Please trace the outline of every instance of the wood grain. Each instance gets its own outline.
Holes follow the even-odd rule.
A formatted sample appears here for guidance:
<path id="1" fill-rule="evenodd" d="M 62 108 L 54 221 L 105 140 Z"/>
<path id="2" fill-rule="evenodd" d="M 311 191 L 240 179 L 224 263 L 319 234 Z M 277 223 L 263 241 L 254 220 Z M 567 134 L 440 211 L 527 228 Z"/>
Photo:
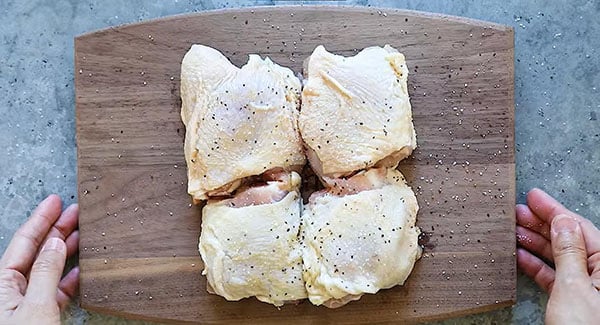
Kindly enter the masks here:
<path id="1" fill-rule="evenodd" d="M 417 12 L 363 8 L 308 7 L 304 6 L 225 10 L 169 18 L 107 29 L 75 38 L 75 69 L 80 219 L 81 304 L 84 308 L 134 318 L 175 322 L 302 323 L 328 322 L 347 323 L 404 321 L 418 322 L 479 312 L 514 304 L 516 286 L 514 216 L 515 203 L 513 29 L 490 23 Z M 303 61 L 319 43 L 334 53 L 350 55 L 367 46 L 390 44 L 405 54 L 410 71 L 409 88 L 419 146 L 411 158 L 404 161 L 400 167 L 415 190 L 421 207 L 417 224 L 423 229 L 425 252 L 405 286 L 369 295 L 336 311 L 304 303 L 279 309 L 250 299 L 232 303 L 206 292 L 201 261 L 196 249 L 200 226 L 200 208 L 192 205 L 187 193 L 183 150 L 184 128 L 180 121 L 179 77 L 181 59 L 193 42 L 218 48 L 237 65 L 244 64 L 249 53 L 259 53 L 300 73 Z"/>

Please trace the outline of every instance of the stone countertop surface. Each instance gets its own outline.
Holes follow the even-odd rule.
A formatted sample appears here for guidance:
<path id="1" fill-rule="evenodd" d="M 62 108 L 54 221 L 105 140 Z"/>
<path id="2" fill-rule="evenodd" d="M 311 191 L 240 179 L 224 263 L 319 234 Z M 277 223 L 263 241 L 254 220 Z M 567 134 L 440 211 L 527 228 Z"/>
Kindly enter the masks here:
<path id="1" fill-rule="evenodd" d="M 0 147 L 5 148 L 0 164 L 0 251 L 4 251 L 12 235 L 38 202 L 51 193 L 59 193 L 67 205 L 77 201 L 73 47 L 75 35 L 110 26 L 135 22 L 165 16 L 220 8 L 261 5 L 325 4 L 401 8 L 469 17 L 513 26 L 515 31 L 515 81 L 517 202 L 524 202 L 525 193 L 533 187 L 540 187 L 556 197 L 568 207 L 600 224 L 600 90 L 600 2 L 592 0 L 554 1 L 533 0 L 481 1 L 404 0 L 392 1 L 301 1 L 137 0 L 40 0 L 36 1 L 1 0 L 0 9 Z M 542 324 L 547 297 L 531 281 L 519 274 L 517 303 L 514 307 L 457 319 L 446 320 L 441 324 Z M 84 311 L 74 304 L 63 317 L 63 322 L 69 324 L 145 324 Z"/>

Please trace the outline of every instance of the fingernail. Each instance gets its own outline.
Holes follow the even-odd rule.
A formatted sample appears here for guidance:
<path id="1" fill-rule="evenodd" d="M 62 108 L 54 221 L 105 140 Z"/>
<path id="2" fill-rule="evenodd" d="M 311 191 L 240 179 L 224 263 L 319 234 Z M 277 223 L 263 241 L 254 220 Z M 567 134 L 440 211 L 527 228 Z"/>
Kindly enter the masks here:
<path id="1" fill-rule="evenodd" d="M 78 204 L 76 203 L 72 203 L 74 204 L 69 205 L 65 211 L 70 211 L 75 209 L 78 208 Z"/>
<path id="2" fill-rule="evenodd" d="M 566 215 L 558 215 L 553 219 L 551 227 L 552 231 L 558 234 L 561 233 L 572 233 L 576 231 L 579 226 L 578 221 Z"/>
<path id="3" fill-rule="evenodd" d="M 54 237 L 52 237 L 47 240 L 42 249 L 42 251 L 52 250 L 56 250 L 60 251 L 64 250 L 64 242 L 58 238 Z"/>

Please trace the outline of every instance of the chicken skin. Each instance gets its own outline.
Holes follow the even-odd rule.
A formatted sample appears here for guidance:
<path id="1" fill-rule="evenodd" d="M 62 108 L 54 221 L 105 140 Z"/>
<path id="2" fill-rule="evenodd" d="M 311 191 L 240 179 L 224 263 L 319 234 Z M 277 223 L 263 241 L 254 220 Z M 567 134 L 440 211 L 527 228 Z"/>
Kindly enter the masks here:
<path id="1" fill-rule="evenodd" d="M 305 62 L 305 87 L 291 70 L 252 54 L 245 65 L 238 68 L 216 49 L 194 44 L 182 59 L 181 78 L 182 120 L 186 127 L 184 151 L 188 170 L 188 191 L 196 204 L 205 199 L 198 247 L 204 266 L 208 291 L 233 302 L 250 297 L 277 306 L 308 298 L 312 304 L 336 308 L 369 294 L 404 283 L 422 254 L 417 240 L 421 230 L 415 226 L 418 206 L 414 193 L 395 167 L 417 147 L 407 86 L 408 71 L 403 55 L 390 46 L 366 48 L 351 58 L 328 53 L 323 46 L 318 46 Z M 304 168 L 304 185 L 298 174 Z"/>
<path id="2" fill-rule="evenodd" d="M 301 83 L 291 70 L 275 64 L 268 58 L 262 59 L 257 55 L 250 55 L 247 64 L 240 68 L 232 65 L 228 59 L 215 49 L 201 45 L 193 45 L 183 58 L 181 70 L 181 95 L 182 103 L 181 118 L 186 127 L 186 133 L 184 149 L 188 172 L 188 192 L 196 202 L 215 196 L 228 195 L 242 185 L 247 177 L 258 175 L 275 168 L 281 168 L 288 171 L 300 170 L 305 163 L 305 157 L 297 123 Z"/>
<path id="3" fill-rule="evenodd" d="M 199 250 L 205 267 L 203 273 L 207 276 L 209 291 L 232 301 L 254 296 L 259 300 L 276 306 L 306 298 L 307 294 L 302 276 L 302 253 L 298 236 L 300 224 L 301 200 L 299 191 L 300 177 L 296 172 L 288 173 L 283 172 L 275 175 L 265 185 L 248 187 L 239 191 L 234 198 L 222 200 L 209 200 L 203 210 L 201 235 L 199 242 Z"/>
<path id="4" fill-rule="evenodd" d="M 301 238 L 303 245 L 303 277 L 305 281 L 309 299 L 313 304 L 336 308 L 359 298 L 365 293 L 374 294 L 380 290 L 403 284 L 411 272 L 414 264 L 421 254 L 418 238 L 420 231 L 415 225 L 418 207 L 416 199 L 411 189 L 406 185 L 403 175 L 395 169 L 377 168 L 362 172 L 346 180 L 337 180 L 334 186 L 313 194 L 304 209 L 302 217 Z"/>
<path id="5" fill-rule="evenodd" d="M 395 168 L 400 160 L 408 156 L 416 146 L 416 137 L 412 121 L 412 115 L 407 86 L 408 70 L 403 55 L 387 44 L 383 47 L 372 47 L 366 48 L 353 57 L 344 57 L 327 52 L 323 46 L 318 46 L 305 63 L 304 75 L 307 79 L 302 92 L 302 105 L 299 121 L 300 132 L 306 145 L 308 158 L 313 169 L 326 183 L 330 179 L 350 175 L 359 170 L 374 167 L 386 167 Z"/>

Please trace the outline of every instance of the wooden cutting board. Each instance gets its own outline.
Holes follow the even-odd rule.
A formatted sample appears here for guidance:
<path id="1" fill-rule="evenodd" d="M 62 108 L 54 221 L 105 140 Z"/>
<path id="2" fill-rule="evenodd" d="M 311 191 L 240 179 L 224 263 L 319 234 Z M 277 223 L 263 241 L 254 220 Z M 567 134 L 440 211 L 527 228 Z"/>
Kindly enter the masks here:
<path id="1" fill-rule="evenodd" d="M 305 323 L 350 323 L 431 320 L 480 312 L 514 304 L 516 291 L 514 206 L 515 202 L 513 32 L 512 28 L 486 22 L 410 11 L 304 6 L 225 10 L 165 18 L 144 23 L 111 28 L 75 38 L 75 68 L 80 226 L 81 305 L 86 309 L 133 318 L 174 322 Z M 300 73 L 303 61 L 319 43 L 334 53 L 350 55 L 367 46 L 390 44 L 405 54 L 410 71 L 409 87 L 419 148 L 400 167 L 416 192 L 420 207 L 418 222 L 423 231 L 424 256 L 418 262 L 406 285 L 366 296 L 336 311 L 306 303 L 278 308 L 249 299 L 234 303 L 207 293 L 196 242 L 200 231 L 200 208 L 191 205 L 186 190 L 186 170 L 183 151 L 184 128 L 180 120 L 179 76 L 181 59 L 194 42 L 218 48 L 237 65 L 245 64 L 248 53 L 259 53 Z"/>

